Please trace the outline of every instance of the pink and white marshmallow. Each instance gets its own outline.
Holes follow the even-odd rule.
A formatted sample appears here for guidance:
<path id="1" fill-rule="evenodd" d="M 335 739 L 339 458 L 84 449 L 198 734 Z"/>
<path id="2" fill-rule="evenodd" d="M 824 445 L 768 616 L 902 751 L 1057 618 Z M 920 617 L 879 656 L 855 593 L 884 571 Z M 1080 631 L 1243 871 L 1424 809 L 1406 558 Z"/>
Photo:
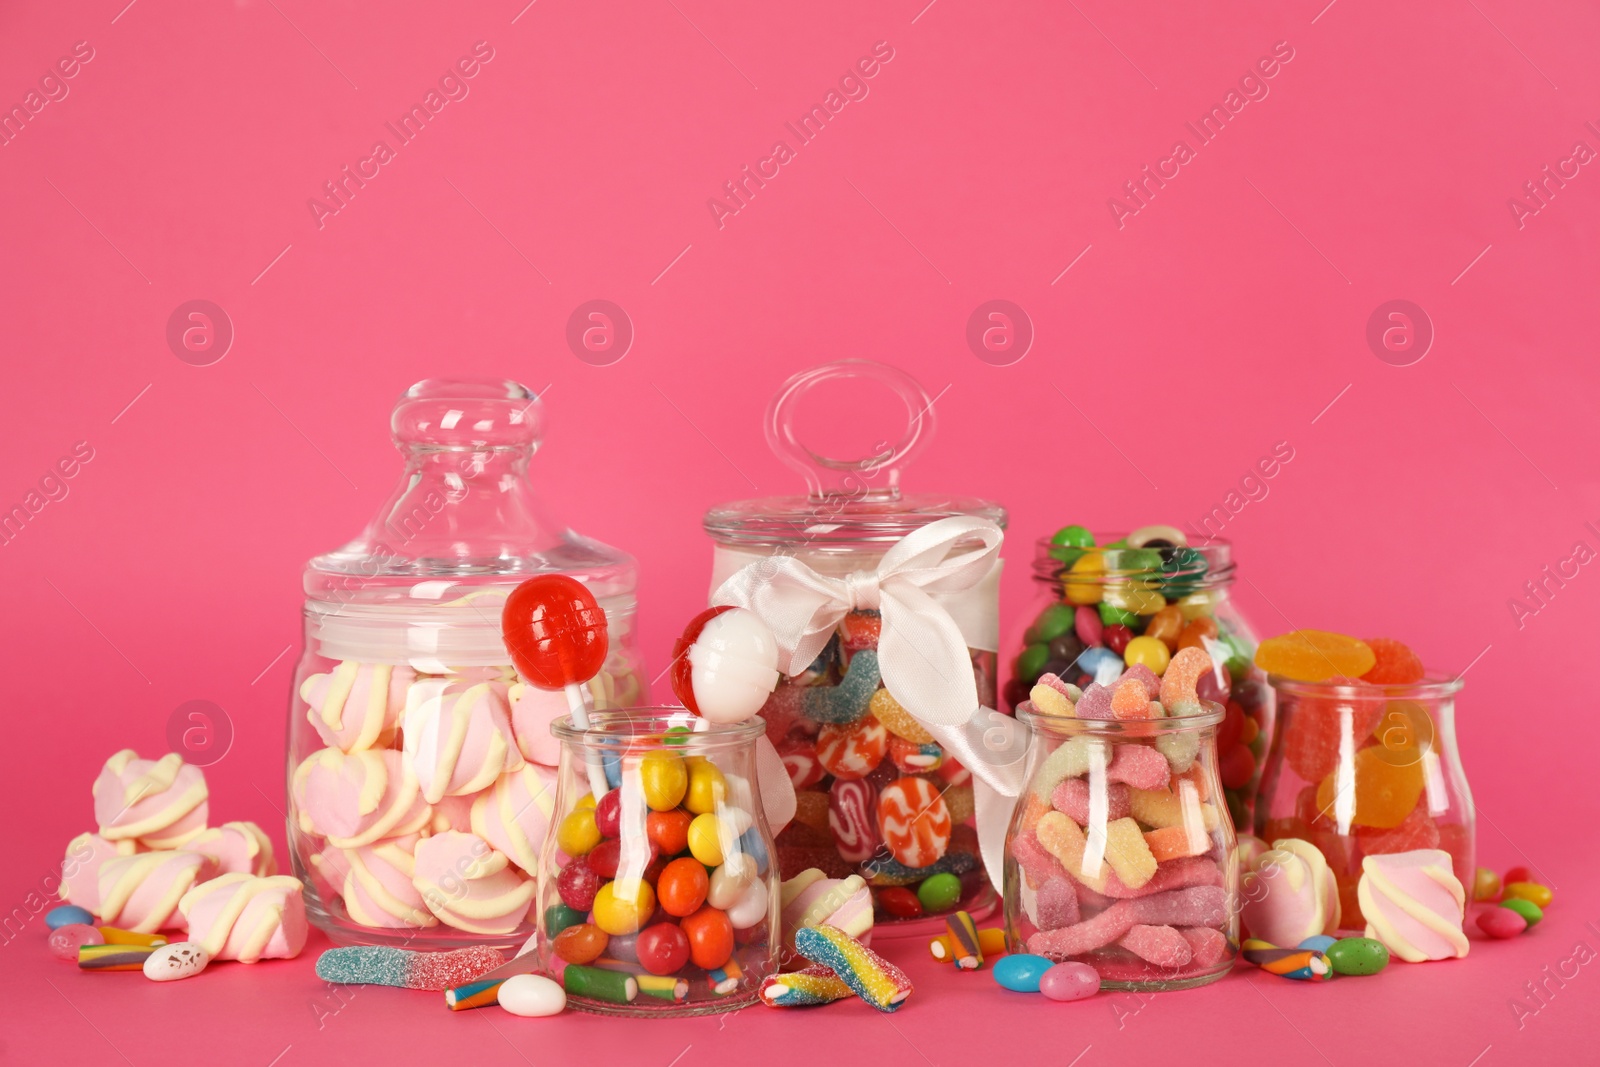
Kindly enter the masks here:
<path id="1" fill-rule="evenodd" d="M 471 795 L 491 785 L 504 772 L 520 769 L 525 761 L 513 738 L 504 686 L 489 681 L 471 684 L 444 679 L 428 679 L 412 687 L 402 726 L 405 757 L 428 803 L 436 803 L 447 795 Z"/>
<path id="2" fill-rule="evenodd" d="M 271 840 L 256 823 L 248 821 L 236 821 L 207 829 L 186 843 L 185 850 L 201 853 L 211 858 L 217 873 L 245 873 L 257 876 L 270 876 L 276 873 L 277 867 Z"/>
<path id="3" fill-rule="evenodd" d="M 238 872 L 225 874 L 194 887 L 183 896 L 180 907 L 187 924 L 188 940 L 200 946 L 213 960 L 235 960 L 248 964 L 270 958 L 293 958 L 304 948 L 308 929 L 301 882 L 292 876 L 257 877 Z"/>
<path id="4" fill-rule="evenodd" d="M 1369 855 L 1362 859 L 1363 872 L 1358 885 L 1358 899 L 1366 922 L 1365 935 L 1383 943 L 1395 956 L 1412 963 L 1467 956 L 1470 945 L 1462 929 L 1466 896 L 1464 888 L 1453 872 L 1450 854 L 1436 848 L 1397 853 Z"/>
<path id="5" fill-rule="evenodd" d="M 205 829 L 208 816 L 208 788 L 201 768 L 185 764 L 180 756 L 172 752 L 158 760 L 143 760 L 132 749 L 119 751 L 107 760 L 93 787 L 95 813 L 100 836 L 112 842 L 134 840 L 140 847 L 155 850 L 177 849 Z"/>
<path id="6" fill-rule="evenodd" d="M 539 868 L 539 855 L 554 812 L 557 774 L 549 768 L 529 763 L 517 771 L 502 775 L 493 786 L 479 794 L 471 803 L 470 830 L 505 855 L 528 875 L 536 875 Z"/>
<path id="7" fill-rule="evenodd" d="M 98 881 L 99 907 L 96 914 L 107 925 L 143 933 L 155 933 L 164 929 L 186 929 L 186 923 L 180 911 L 180 901 L 190 889 L 210 876 L 211 859 L 198 853 L 182 851 L 149 851 L 105 860 L 99 870 Z"/>
<path id="8" fill-rule="evenodd" d="M 535 883 L 512 864 L 507 856 L 478 836 L 451 831 L 422 840 L 414 851 L 413 884 L 430 911 L 444 923 L 458 929 L 485 936 L 497 936 L 512 933 L 526 921 L 535 893 Z"/>
<path id="9" fill-rule="evenodd" d="M 359 848 L 384 838 L 418 832 L 428 825 L 432 809 L 422 796 L 416 779 L 405 769 L 401 753 L 393 750 L 363 750 L 347 754 L 334 747 L 315 751 L 295 769 L 291 782 L 291 794 L 301 831 L 325 837 L 336 848 Z"/>
<path id="10" fill-rule="evenodd" d="M 410 667 L 342 661 L 331 672 L 310 675 L 301 683 L 299 694 L 308 706 L 307 717 L 325 745 L 347 752 L 389 745 L 406 703 L 406 694 L 417 673 Z"/>
<path id="11" fill-rule="evenodd" d="M 1274 841 L 1271 849 L 1261 854 L 1253 870 L 1245 874 L 1242 883 L 1243 904 L 1240 915 L 1251 936 L 1278 946 L 1294 947 L 1308 937 L 1332 933 L 1338 928 L 1341 915 L 1336 879 L 1319 849 L 1305 840 L 1288 838 Z"/>

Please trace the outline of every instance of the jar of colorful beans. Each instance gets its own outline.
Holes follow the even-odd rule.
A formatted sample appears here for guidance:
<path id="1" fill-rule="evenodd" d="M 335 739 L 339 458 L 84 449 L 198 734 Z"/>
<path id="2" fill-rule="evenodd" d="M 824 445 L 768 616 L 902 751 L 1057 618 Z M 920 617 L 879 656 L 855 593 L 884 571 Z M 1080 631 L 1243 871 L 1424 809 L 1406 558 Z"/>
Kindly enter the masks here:
<path id="1" fill-rule="evenodd" d="M 784 652 L 783 676 L 760 714 L 797 794 L 796 816 L 775 840 L 784 871 L 818 868 L 836 879 L 859 873 L 871 885 L 880 924 L 965 909 L 979 916 L 992 912 L 996 899 L 980 860 L 972 763 L 987 756 L 973 731 L 995 706 L 999 558 L 1005 512 L 996 504 L 974 498 L 904 494 L 899 487 L 900 470 L 927 444 L 934 424 L 933 398 L 905 372 L 870 361 L 844 361 L 797 374 L 781 389 L 767 412 L 768 441 L 781 458 L 807 475 L 809 494 L 726 503 L 707 512 L 704 526 L 715 542 L 712 602 L 750 608 L 772 628 Z M 907 425 L 897 444 L 881 441 L 868 458 L 834 460 L 798 442 L 796 412 L 811 390 L 824 386 L 888 394 L 890 409 L 903 410 Z M 995 855 L 1004 825 L 996 824 Z"/>
<path id="2" fill-rule="evenodd" d="M 1230 542 L 1218 540 L 1191 546 L 1182 530 L 1169 526 L 1147 526 L 1126 534 L 1094 534 L 1082 525 L 1069 525 L 1037 543 L 1033 574 L 1040 591 L 1004 693 L 1009 707 L 1016 708 L 1042 676 L 1051 675 L 1085 689 L 1093 705 L 1125 667 L 1143 663 L 1159 678 L 1177 650 L 1198 647 L 1210 654 L 1214 667 L 1199 680 L 1200 697 L 1222 705 L 1226 713 L 1217 733 L 1218 767 L 1226 803 L 1236 825 L 1249 828 L 1263 764 L 1272 733 L 1272 709 L 1262 673 L 1251 664 L 1257 638 L 1230 596 L 1236 568 Z"/>
<path id="3" fill-rule="evenodd" d="M 446 947 L 482 944 L 516 947 L 529 937 L 539 850 L 550 814 L 558 750 L 549 725 L 568 711 L 564 696 L 519 683 L 501 635 L 501 610 L 511 590 L 531 575 L 555 572 L 576 576 L 594 591 L 609 620 L 610 654 L 590 688 L 599 707 L 631 706 L 642 694 L 634 628 L 636 565 L 629 555 L 577 535 L 546 515 L 528 478 L 528 463 L 543 434 L 540 399 L 517 382 L 428 380 L 409 388 L 392 411 L 391 432 L 407 464 L 399 483 L 364 531 L 349 544 L 311 561 L 305 571 L 304 650 L 293 682 L 288 739 L 288 836 L 294 872 L 305 882 L 308 917 L 338 943 Z"/>
<path id="4" fill-rule="evenodd" d="M 1215 739 L 1225 716 L 1222 706 L 1193 697 L 1193 672 L 1186 672 L 1187 694 L 1176 696 L 1169 678 L 1159 684 L 1137 664 L 1124 673 L 1118 702 L 1126 718 L 1081 717 L 1088 693 L 1053 676 L 1035 686 L 1033 698 L 1020 702 L 1015 714 L 1033 730 L 1026 785 L 1014 811 L 1005 847 L 1005 918 L 1009 950 L 1092 965 L 1107 989 L 1179 990 L 1213 981 L 1228 971 L 1238 951 L 1238 859 L 1234 830 L 1222 799 Z"/>
<path id="5" fill-rule="evenodd" d="M 1266 767 L 1256 815 L 1256 833 L 1267 842 L 1296 837 L 1317 846 L 1332 871 L 1339 890 L 1341 929 L 1361 930 L 1365 924 L 1358 893 L 1365 856 L 1437 848 L 1450 854 L 1455 877 L 1466 887 L 1475 884 L 1475 807 L 1457 748 L 1454 712 L 1461 679 L 1426 675 L 1419 660 L 1397 641 L 1381 639 L 1369 643 L 1319 631 L 1300 631 L 1262 643 L 1264 655 L 1288 643 L 1320 649 L 1311 671 L 1289 660 L 1283 666 L 1298 674 L 1325 674 L 1318 680 L 1295 679 L 1275 672 L 1268 675 L 1276 706 L 1278 730 Z M 1389 662 L 1393 645 L 1403 649 L 1412 671 L 1401 676 Z M 1337 666 L 1341 654 L 1366 657 L 1342 669 Z M 1369 647 L 1377 647 L 1384 657 L 1376 668 Z"/>
<path id="6" fill-rule="evenodd" d="M 763 979 L 777 970 L 779 895 L 773 844 L 756 786 L 754 745 L 765 729 L 759 720 L 716 725 L 679 707 L 594 713 L 587 731 L 564 718 L 552 728 L 562 747 L 551 829 L 544 844 L 537 902 L 540 963 L 566 988 L 569 1006 L 604 1014 L 671 1016 L 726 1012 L 755 1002 Z M 588 768 L 599 762 L 607 791 L 596 801 Z"/>

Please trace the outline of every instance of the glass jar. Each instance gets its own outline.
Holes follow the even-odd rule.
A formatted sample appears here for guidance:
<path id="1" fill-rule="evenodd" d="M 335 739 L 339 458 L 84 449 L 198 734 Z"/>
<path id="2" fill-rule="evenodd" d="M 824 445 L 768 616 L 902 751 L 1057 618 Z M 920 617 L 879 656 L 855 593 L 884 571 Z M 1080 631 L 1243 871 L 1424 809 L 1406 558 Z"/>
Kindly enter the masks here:
<path id="1" fill-rule="evenodd" d="M 310 561 L 305 571 L 304 650 L 293 681 L 288 730 L 288 837 L 294 873 L 305 883 L 308 916 L 337 943 L 449 948 L 475 943 L 517 947 L 533 932 L 529 909 L 558 753 L 548 725 L 567 711 L 564 697 L 519 683 L 501 636 L 500 613 L 508 593 L 530 575 L 560 571 L 586 582 L 608 614 L 611 655 L 590 687 L 601 708 L 636 704 L 642 689 L 634 629 L 636 565 L 630 556 L 574 533 L 546 516 L 527 477 L 528 462 L 543 437 L 543 413 L 538 397 L 517 382 L 428 380 L 410 387 L 394 408 L 390 426 L 406 467 L 394 492 L 355 541 Z"/>
<path id="2" fill-rule="evenodd" d="M 1218 731 L 1219 772 L 1228 809 L 1236 826 L 1250 828 L 1261 773 L 1273 729 L 1272 707 L 1263 673 L 1252 664 L 1257 637 L 1230 596 L 1236 568 L 1229 541 L 1212 540 L 1201 546 L 1188 546 L 1180 530 L 1170 527 L 1147 527 L 1132 534 L 1093 534 L 1081 527 L 1066 527 L 1053 537 L 1038 540 L 1032 573 L 1039 590 L 1005 689 L 1007 706 L 1016 709 L 1043 674 L 1052 673 L 1080 688 L 1096 681 L 1106 684 L 1140 657 L 1159 675 L 1173 651 L 1193 644 L 1210 653 L 1215 670 L 1200 677 L 1198 696 L 1222 704 L 1226 715 Z M 1153 636 L 1165 645 L 1165 654 L 1133 638 Z"/>
<path id="3" fill-rule="evenodd" d="M 760 720 L 715 725 L 678 707 L 594 713 L 587 731 L 563 717 L 552 729 L 562 746 L 553 820 L 542 850 L 537 903 L 540 963 L 566 988 L 569 1007 L 604 1014 L 672 1016 L 725 1012 L 756 1002 L 762 980 L 778 970 L 779 879 L 772 840 L 755 788 L 755 740 L 765 732 Z M 609 790 L 596 803 L 586 771 L 595 758 L 604 762 Z"/>
<path id="4" fill-rule="evenodd" d="M 1229 970 L 1238 950 L 1238 852 L 1233 824 L 1222 803 L 1215 739 L 1225 711 L 1209 701 L 1200 714 L 1163 719 L 1105 720 L 1039 714 L 1025 701 L 1016 714 L 1033 732 L 1025 787 L 1014 810 L 1006 842 L 1004 888 L 1008 950 L 1089 964 L 1100 974 L 1103 988 L 1152 991 L 1188 988 L 1216 980 Z"/>
<path id="5" fill-rule="evenodd" d="M 1475 806 L 1459 757 L 1454 719 L 1455 695 L 1463 684 L 1459 679 L 1428 678 L 1413 684 L 1304 682 L 1268 675 L 1279 727 L 1266 767 L 1256 815 L 1256 834 L 1268 842 L 1297 837 L 1318 847 L 1333 872 L 1339 889 L 1342 929 L 1361 930 L 1365 924 L 1357 894 L 1364 855 L 1440 848 L 1450 854 L 1455 875 L 1470 892 L 1475 872 Z"/>
<path id="6" fill-rule="evenodd" d="M 933 902 L 940 913 L 964 908 L 979 919 L 993 913 L 997 900 L 980 861 L 971 771 L 950 757 L 883 686 L 876 661 L 881 619 L 877 610 L 854 610 L 845 617 L 809 669 L 781 680 L 761 715 L 797 791 L 797 816 L 776 838 L 781 867 L 791 873 L 815 866 L 834 879 L 860 873 L 872 887 L 878 924 L 920 920 Z M 1004 527 L 1005 509 L 986 500 L 938 495 L 907 495 L 899 487 L 900 472 L 927 443 L 934 427 L 933 398 L 907 373 L 876 362 L 853 360 L 828 364 L 794 375 L 774 397 L 766 416 L 768 442 L 779 457 L 807 477 L 809 494 L 731 502 L 708 510 L 703 524 L 715 543 L 711 591 L 748 564 L 779 555 L 794 556 L 821 575 L 837 578 L 873 571 L 900 539 L 941 519 L 970 515 Z M 799 402 L 815 388 L 829 384 L 853 390 L 885 389 L 908 421 L 897 445 L 882 440 L 872 457 L 845 460 L 829 458 L 798 441 Z M 933 598 L 950 611 L 963 635 L 981 706 L 995 707 L 999 560 L 975 588 Z M 810 701 L 825 703 L 834 698 L 867 703 L 872 736 L 858 746 L 847 738 L 842 749 L 851 760 L 833 760 L 825 724 L 804 711 Z M 891 804 L 927 794 L 929 839 L 913 848 L 885 845 L 879 801 L 887 795 Z M 937 876 L 939 893 L 917 891 Z M 980 546 L 963 540 L 951 553 Z"/>

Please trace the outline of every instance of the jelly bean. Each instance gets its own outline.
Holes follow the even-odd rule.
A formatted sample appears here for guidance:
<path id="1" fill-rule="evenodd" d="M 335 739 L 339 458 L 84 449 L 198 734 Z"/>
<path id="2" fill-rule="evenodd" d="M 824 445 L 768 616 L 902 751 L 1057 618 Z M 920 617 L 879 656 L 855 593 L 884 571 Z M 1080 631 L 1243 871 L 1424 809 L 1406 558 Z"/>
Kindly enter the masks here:
<path id="1" fill-rule="evenodd" d="M 711 872 L 704 902 L 724 911 L 733 906 L 758 876 L 754 857 L 741 853 L 728 857 L 726 861 Z"/>
<path id="2" fill-rule="evenodd" d="M 594 815 L 597 829 L 603 838 L 616 838 L 620 835 L 621 791 L 615 789 L 608 792 L 595 806 Z"/>
<path id="3" fill-rule="evenodd" d="M 1075 611 L 1074 607 L 1060 602 L 1051 602 L 1037 617 L 1024 636 L 1024 643 L 1029 644 L 1043 643 L 1047 645 L 1056 639 L 1071 632 L 1074 624 Z"/>
<path id="4" fill-rule="evenodd" d="M 684 811 L 649 812 L 646 819 L 646 830 L 648 839 L 659 849 L 661 855 L 673 856 L 684 851 L 688 846 L 688 833 L 693 817 Z"/>
<path id="5" fill-rule="evenodd" d="M 1017 659 L 1015 670 L 1018 677 L 1031 678 L 1037 677 L 1043 670 L 1050 657 L 1049 648 L 1044 644 L 1025 645 Z"/>
<path id="6" fill-rule="evenodd" d="M 1483 910 L 1477 917 L 1476 922 L 1480 929 L 1488 936 L 1495 939 L 1509 939 L 1518 936 L 1528 928 L 1528 922 L 1518 911 L 1504 907 L 1491 907 Z"/>
<path id="7" fill-rule="evenodd" d="M 689 757 L 687 762 L 688 776 L 687 791 L 682 803 L 686 810 L 696 815 L 712 812 L 723 802 L 726 794 L 726 780 L 719 768 L 704 757 Z"/>
<path id="8" fill-rule="evenodd" d="M 1335 937 L 1324 934 L 1310 936 L 1301 941 L 1296 948 L 1326 954 L 1328 949 L 1339 940 Z"/>
<path id="9" fill-rule="evenodd" d="M 1054 965 L 1041 976 L 1038 989 L 1048 999 L 1059 1002 L 1068 1002 L 1087 998 L 1099 992 L 1101 980 L 1098 972 L 1090 965 L 1078 962 L 1065 962 Z"/>
<path id="10" fill-rule="evenodd" d="M 1103 642 L 1103 624 L 1096 610 L 1090 606 L 1078 606 L 1074 613 L 1074 633 L 1088 647 L 1099 645 Z"/>
<path id="11" fill-rule="evenodd" d="M 1103 632 L 1103 637 L 1106 647 L 1113 654 L 1120 658 L 1133 637 L 1131 629 L 1126 625 L 1118 623 L 1113 623 L 1106 626 Z"/>
<path id="12" fill-rule="evenodd" d="M 1102 599 L 1102 582 L 1106 568 L 1104 554 L 1098 551 L 1087 551 L 1070 565 L 1062 580 L 1065 599 L 1073 605 L 1097 605 Z"/>
<path id="13" fill-rule="evenodd" d="M 81 923 L 72 923 L 53 928 L 46 941 L 53 957 L 75 963 L 78 959 L 79 946 L 104 944 L 105 940 L 100 931 L 93 926 Z"/>
<path id="14" fill-rule="evenodd" d="M 557 842 L 560 849 L 571 857 L 583 857 L 600 842 L 601 836 L 593 808 L 580 806 L 571 811 L 561 822 L 558 829 Z"/>
<path id="15" fill-rule="evenodd" d="M 1335 974 L 1350 976 L 1364 976 L 1378 973 L 1388 965 L 1390 958 L 1389 950 L 1378 940 L 1364 937 L 1349 937 L 1338 940 L 1324 952 Z"/>
<path id="16" fill-rule="evenodd" d="M 623 935 L 637 932 L 655 908 L 655 894 L 649 883 L 642 879 L 628 879 L 632 884 L 616 880 L 605 883 L 596 894 L 592 905 L 594 924 L 609 935 Z"/>
<path id="17" fill-rule="evenodd" d="M 1175 605 L 1168 605 L 1152 615 L 1146 623 L 1143 635 L 1160 641 L 1167 647 L 1169 653 L 1177 650 L 1179 640 L 1185 625 L 1180 608 Z"/>
<path id="18" fill-rule="evenodd" d="M 1526 882 L 1535 880 L 1528 867 L 1517 866 L 1507 870 L 1502 877 L 1503 884 L 1509 884 L 1515 882 Z"/>
<path id="19" fill-rule="evenodd" d="M 675 752 L 657 749 L 646 753 L 640 760 L 639 767 L 641 790 L 647 805 L 654 811 L 665 811 L 674 809 L 682 802 L 688 787 L 688 773 L 682 756 Z"/>
<path id="20" fill-rule="evenodd" d="M 1069 631 L 1049 642 L 1050 662 L 1063 661 L 1069 665 L 1077 660 L 1087 646 L 1075 631 Z"/>
<path id="21" fill-rule="evenodd" d="M 724 858 L 721 842 L 721 825 L 717 815 L 710 813 L 705 813 L 695 816 L 688 829 L 687 840 L 689 851 L 694 858 L 709 867 L 721 866 Z"/>
<path id="22" fill-rule="evenodd" d="M 68 925 L 93 925 L 96 917 L 86 909 L 79 906 L 69 904 L 56 907 L 45 914 L 45 926 L 52 931 Z"/>
<path id="23" fill-rule="evenodd" d="M 544 928 L 554 937 L 570 926 L 574 926 L 584 921 L 583 911 L 575 911 L 563 904 L 553 904 L 544 910 Z"/>
<path id="24" fill-rule="evenodd" d="M 636 945 L 637 960 L 646 971 L 656 975 L 667 975 L 676 972 L 688 962 L 690 955 L 690 939 L 683 929 L 671 922 L 659 922 L 640 931 Z"/>
<path id="25" fill-rule="evenodd" d="M 586 863 L 572 862 L 561 870 L 556 880 L 557 891 L 563 903 L 578 912 L 587 912 L 594 904 L 596 895 L 600 886 L 600 876 Z"/>
<path id="26" fill-rule="evenodd" d="M 705 901 L 709 886 L 709 877 L 704 865 L 692 857 L 683 857 L 672 861 L 666 865 L 656 883 L 656 891 L 661 908 L 668 914 L 680 918 L 693 914 Z"/>
<path id="27" fill-rule="evenodd" d="M 1136 612 L 1122 608 L 1108 600 L 1101 602 L 1098 606 L 1099 617 L 1105 626 L 1110 627 L 1118 625 L 1131 628 L 1139 623 L 1139 617 Z M 1108 634 L 1107 643 L 1111 643 Z"/>
<path id="28" fill-rule="evenodd" d="M 567 1000 L 566 991 L 552 979 L 541 975 L 529 974 L 518 974 L 499 984 L 494 995 L 499 1006 L 511 1014 L 521 1017 L 547 1017 L 557 1015 L 564 1010 Z"/>
<path id="29" fill-rule="evenodd" d="M 876 903 L 879 909 L 893 917 L 901 919 L 913 919 L 924 915 L 924 907 L 919 897 L 908 888 L 900 886 L 893 886 L 876 889 L 874 894 Z"/>
<path id="30" fill-rule="evenodd" d="M 1498 907 L 1514 911 L 1524 919 L 1529 927 L 1537 925 L 1543 919 L 1543 910 L 1536 904 L 1529 900 L 1521 898 L 1510 898 L 1499 903 Z"/>
<path id="31" fill-rule="evenodd" d="M 1096 543 L 1093 533 L 1085 527 L 1079 524 L 1069 524 L 1056 531 L 1052 536 L 1051 541 L 1052 545 L 1085 548 L 1095 547 Z"/>
<path id="32" fill-rule="evenodd" d="M 1553 891 L 1544 885 L 1527 881 L 1510 882 L 1504 886 L 1503 899 L 1521 899 L 1531 902 L 1543 910 L 1549 907 L 1553 899 Z"/>
<path id="33" fill-rule="evenodd" d="M 1297 681 L 1322 682 L 1337 676 L 1359 678 L 1373 668 L 1376 658 L 1371 648 L 1359 640 L 1345 635 L 1314 630 L 1298 630 L 1263 641 L 1256 650 L 1254 662 L 1263 671 Z"/>
<path id="34" fill-rule="evenodd" d="M 1048 957 L 1023 953 L 1005 955 L 993 963 L 992 972 L 994 979 L 1002 988 L 1016 992 L 1036 993 L 1040 991 L 1042 976 L 1055 964 Z"/>
<path id="35" fill-rule="evenodd" d="M 960 898 L 962 889 L 959 877 L 947 872 L 934 875 L 923 881 L 916 890 L 916 897 L 927 912 L 937 913 L 949 910 L 957 904 Z"/>
<path id="36" fill-rule="evenodd" d="M 1476 867 L 1473 889 L 1473 900 L 1477 902 L 1489 902 L 1498 900 L 1501 894 L 1501 879 L 1493 870 L 1486 868 Z"/>
<path id="37" fill-rule="evenodd" d="M 564 929 L 554 937 L 553 947 L 555 952 L 563 961 L 573 964 L 587 964 L 600 957 L 606 950 L 610 937 L 596 925 L 581 922 Z"/>
<path id="38" fill-rule="evenodd" d="M 1184 623 L 1177 642 L 1177 649 L 1194 647 L 1206 651 L 1207 642 L 1218 639 L 1218 626 L 1214 619 L 1208 616 L 1201 616 Z M 1181 606 L 1177 608 L 1181 616 L 1183 610 Z"/>
<path id="39" fill-rule="evenodd" d="M 695 965 L 707 970 L 721 967 L 731 958 L 734 947 L 734 928 L 726 913 L 714 907 L 705 906 L 681 921 L 682 930 L 687 936 L 690 948 L 690 955 Z"/>
<path id="40" fill-rule="evenodd" d="M 1157 676 L 1163 674 L 1170 661 L 1170 654 L 1166 645 L 1157 639 L 1146 635 L 1141 635 L 1128 641 L 1123 653 L 1124 661 L 1130 666 L 1142 664 Z"/>

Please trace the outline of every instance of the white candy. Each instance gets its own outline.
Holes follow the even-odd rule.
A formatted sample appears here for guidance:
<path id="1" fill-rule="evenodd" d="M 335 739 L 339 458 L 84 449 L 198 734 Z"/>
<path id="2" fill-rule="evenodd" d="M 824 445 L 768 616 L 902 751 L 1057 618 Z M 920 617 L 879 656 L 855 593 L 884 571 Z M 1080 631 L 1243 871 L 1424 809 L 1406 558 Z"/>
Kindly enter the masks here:
<path id="1" fill-rule="evenodd" d="M 202 947 L 192 942 L 176 942 L 157 947 L 145 960 L 143 966 L 144 975 L 151 980 L 160 982 L 181 980 L 201 973 L 210 961 L 210 957 Z"/>
<path id="2" fill-rule="evenodd" d="M 712 723 L 733 723 L 745 721 L 758 713 L 779 680 L 777 643 L 769 628 L 754 612 L 739 607 L 716 615 L 707 622 L 688 653 L 694 698 L 702 716 Z"/>
<path id="3" fill-rule="evenodd" d="M 500 1006 L 512 1014 L 524 1017 L 544 1017 L 558 1014 L 564 1010 L 566 1003 L 566 994 L 561 986 L 547 977 L 531 974 L 520 974 L 507 979 L 498 987 L 497 998 Z"/>
<path id="4" fill-rule="evenodd" d="M 713 907 L 726 910 L 732 907 L 757 878 L 758 865 L 754 857 L 744 853 L 737 852 L 727 855 L 724 863 L 714 869 L 710 877 L 706 901 Z"/>
<path id="5" fill-rule="evenodd" d="M 768 918 L 771 899 L 766 882 L 758 880 L 748 886 L 726 913 L 729 921 L 735 930 L 745 930 L 758 926 Z"/>

